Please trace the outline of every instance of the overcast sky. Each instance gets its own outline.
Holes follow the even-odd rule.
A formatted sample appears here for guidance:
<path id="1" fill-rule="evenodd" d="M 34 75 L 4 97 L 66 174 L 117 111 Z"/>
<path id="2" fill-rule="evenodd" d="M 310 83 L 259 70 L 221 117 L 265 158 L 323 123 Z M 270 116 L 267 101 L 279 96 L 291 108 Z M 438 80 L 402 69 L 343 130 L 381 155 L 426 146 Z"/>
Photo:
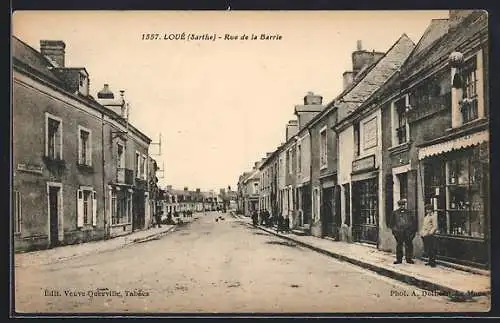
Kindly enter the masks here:
<path id="1" fill-rule="evenodd" d="M 364 50 L 386 51 L 405 32 L 416 44 L 432 18 L 447 18 L 447 11 L 390 11 L 240 12 L 236 11 L 206 12 L 187 11 L 183 12 L 111 12 L 46 12 L 15 12 L 13 19 L 13 34 L 39 51 L 39 39 L 63 40 L 66 44 L 66 67 L 85 67 L 90 74 L 91 92 L 94 96 L 107 82 L 116 95 L 121 88 L 132 105 L 130 115 L 133 124 L 156 142 L 162 133 L 162 156 L 153 156 L 165 170 L 161 185 L 218 190 L 229 185 L 235 189 L 239 175 L 285 140 L 285 125 L 293 116 L 294 105 L 301 103 L 307 90 L 323 95 L 325 104 L 342 91 L 342 72 L 351 69 L 351 53 L 356 47 L 356 40 L 362 40 Z M 259 34 L 282 35 L 282 40 L 235 40 L 197 41 L 141 40 L 145 33 L 171 34 L 169 33 L 188 33 L 226 35 Z"/>

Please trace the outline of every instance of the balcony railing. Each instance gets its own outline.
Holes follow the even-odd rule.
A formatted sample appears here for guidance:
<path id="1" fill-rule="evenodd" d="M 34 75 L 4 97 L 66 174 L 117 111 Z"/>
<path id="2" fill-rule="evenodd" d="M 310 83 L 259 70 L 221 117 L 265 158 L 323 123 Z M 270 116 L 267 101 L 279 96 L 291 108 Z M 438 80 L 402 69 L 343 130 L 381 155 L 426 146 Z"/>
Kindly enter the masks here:
<path id="1" fill-rule="evenodd" d="M 134 172 L 132 169 L 122 168 L 117 168 L 116 178 L 116 182 L 122 184 L 133 185 L 134 183 Z"/>

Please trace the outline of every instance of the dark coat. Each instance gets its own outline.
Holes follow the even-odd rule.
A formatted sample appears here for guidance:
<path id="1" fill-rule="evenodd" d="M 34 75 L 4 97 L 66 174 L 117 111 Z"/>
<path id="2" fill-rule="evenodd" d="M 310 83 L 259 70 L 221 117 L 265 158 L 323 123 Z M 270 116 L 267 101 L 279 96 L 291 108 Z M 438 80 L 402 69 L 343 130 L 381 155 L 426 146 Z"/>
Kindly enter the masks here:
<path id="1" fill-rule="evenodd" d="M 392 231 L 396 234 L 399 233 L 410 233 L 412 234 L 417 232 L 417 221 L 416 217 L 412 212 L 407 209 L 397 208 L 399 209 L 394 210 L 392 214 L 390 223 Z"/>

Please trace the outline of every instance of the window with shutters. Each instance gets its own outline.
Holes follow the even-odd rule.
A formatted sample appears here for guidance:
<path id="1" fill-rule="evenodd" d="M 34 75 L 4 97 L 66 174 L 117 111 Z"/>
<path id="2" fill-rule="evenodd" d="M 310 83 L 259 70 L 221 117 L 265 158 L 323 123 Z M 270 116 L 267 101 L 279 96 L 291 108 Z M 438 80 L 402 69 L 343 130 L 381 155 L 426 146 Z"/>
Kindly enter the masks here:
<path id="1" fill-rule="evenodd" d="M 14 233 L 20 233 L 21 231 L 22 212 L 20 192 L 16 190 L 14 191 L 13 192 L 13 204 L 14 226 Z"/>
<path id="2" fill-rule="evenodd" d="M 79 136 L 78 155 L 78 163 L 81 165 L 91 166 L 92 165 L 92 161 L 91 138 L 91 130 L 88 129 L 81 126 L 79 126 L 78 129 Z"/>
<path id="3" fill-rule="evenodd" d="M 93 226 L 97 226 L 97 199 L 96 192 L 90 187 L 81 187 L 77 192 L 77 227 Z"/>
<path id="4" fill-rule="evenodd" d="M 395 146 L 403 144 L 409 141 L 409 127 L 407 119 L 407 108 L 409 105 L 409 97 L 410 96 L 406 95 L 401 98 L 393 102 L 392 107 L 392 123 L 394 131 L 392 137 L 392 145 Z"/>
<path id="5" fill-rule="evenodd" d="M 124 151 L 124 147 L 122 144 L 118 143 L 117 146 L 117 168 L 120 169 L 124 169 L 125 167 L 125 160 Z"/>
<path id="6" fill-rule="evenodd" d="M 45 143 L 46 141 L 45 150 L 45 155 L 48 159 L 55 160 L 62 160 L 62 119 L 53 115 L 46 113 L 46 122 Z"/>
<path id="7" fill-rule="evenodd" d="M 147 170 L 147 158 L 144 154 L 142 157 L 142 162 L 141 169 L 142 179 L 146 179 L 147 178 L 146 174 Z"/>

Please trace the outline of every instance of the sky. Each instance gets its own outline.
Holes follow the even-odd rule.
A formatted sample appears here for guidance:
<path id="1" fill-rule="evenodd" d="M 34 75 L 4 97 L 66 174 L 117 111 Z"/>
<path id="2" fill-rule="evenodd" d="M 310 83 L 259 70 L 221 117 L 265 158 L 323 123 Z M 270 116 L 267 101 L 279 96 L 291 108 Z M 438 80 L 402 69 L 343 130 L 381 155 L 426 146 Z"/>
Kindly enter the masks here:
<path id="1" fill-rule="evenodd" d="M 294 106 L 303 103 L 303 97 L 309 91 L 322 95 L 325 105 L 342 91 L 342 72 L 352 69 L 351 54 L 356 48 L 357 39 L 362 41 L 363 49 L 385 51 L 405 32 L 416 44 L 432 19 L 447 18 L 448 11 L 155 11 L 24 11 L 18 11 L 13 16 L 11 33 L 39 51 L 40 39 L 63 40 L 66 45 L 66 67 L 86 67 L 90 78 L 90 92 L 94 97 L 106 82 L 117 95 L 122 88 L 131 105 L 130 122 L 155 142 L 162 138 L 161 155 L 157 156 L 159 146 L 151 146 L 150 152 L 164 172 L 160 173 L 160 186 L 172 185 L 177 188 L 185 187 L 217 190 L 229 186 L 235 190 L 240 174 L 251 169 L 254 163 L 285 141 L 285 124 L 294 118 Z M 163 35 L 181 34 L 216 35 L 216 40 L 166 40 Z M 249 40 L 224 40 L 226 34 L 233 36 L 248 35 Z M 282 37 L 278 39 L 260 40 L 261 34 Z M 145 34 L 158 34 L 158 39 L 144 40 Z M 250 39 L 253 33 L 258 39 Z"/>

